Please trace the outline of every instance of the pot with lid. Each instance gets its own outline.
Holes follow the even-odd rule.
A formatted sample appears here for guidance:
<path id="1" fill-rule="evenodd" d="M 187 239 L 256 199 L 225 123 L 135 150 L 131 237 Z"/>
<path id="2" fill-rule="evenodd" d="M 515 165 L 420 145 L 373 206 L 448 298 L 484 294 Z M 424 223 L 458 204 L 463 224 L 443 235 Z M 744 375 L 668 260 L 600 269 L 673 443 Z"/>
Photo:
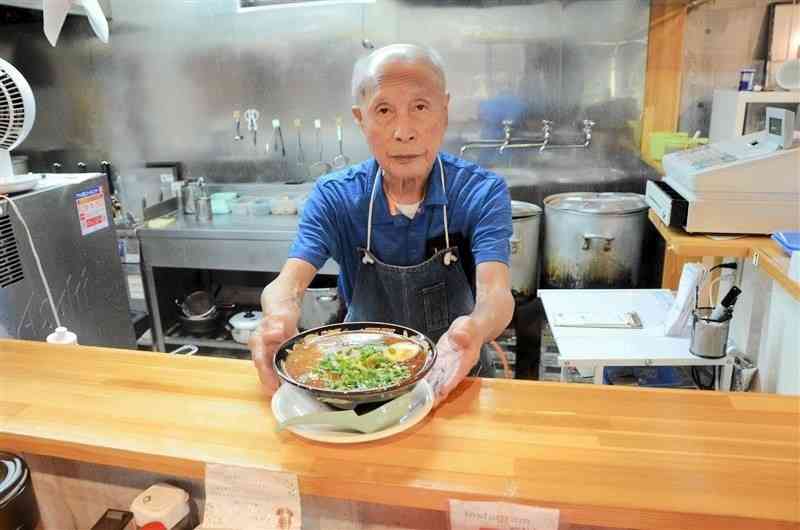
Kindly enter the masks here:
<path id="1" fill-rule="evenodd" d="M 29 468 L 21 457 L 10 453 L 0 452 L 0 530 L 33 530 L 37 527 L 39 520 L 39 513 L 35 497 Z"/>
<path id="2" fill-rule="evenodd" d="M 229 326 L 233 339 L 237 342 L 243 344 L 247 344 L 251 335 L 256 329 L 260 323 L 262 318 L 262 312 L 258 311 L 246 311 L 235 314 L 229 321 Z"/>
<path id="3" fill-rule="evenodd" d="M 552 288 L 629 288 L 638 286 L 647 208 L 643 195 L 632 193 L 601 193 L 579 192 L 551 195 L 545 199 L 545 230 L 543 283 Z"/>
<path id="4" fill-rule="evenodd" d="M 511 283 L 512 291 L 516 296 L 530 297 L 537 287 L 538 273 L 540 227 L 542 209 L 538 206 L 527 202 L 511 200 L 512 214 L 513 234 L 510 239 L 511 261 Z"/>

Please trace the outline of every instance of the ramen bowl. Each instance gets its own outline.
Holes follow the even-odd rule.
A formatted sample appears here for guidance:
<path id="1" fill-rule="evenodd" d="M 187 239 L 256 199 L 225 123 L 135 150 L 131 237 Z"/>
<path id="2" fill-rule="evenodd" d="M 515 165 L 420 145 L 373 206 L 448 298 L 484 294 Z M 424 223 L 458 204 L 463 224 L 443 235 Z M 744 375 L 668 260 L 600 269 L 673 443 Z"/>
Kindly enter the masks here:
<path id="1" fill-rule="evenodd" d="M 409 392 L 431 370 L 436 358 L 436 346 L 427 336 L 413 329 L 393 324 L 374 322 L 348 322 L 322 326 L 305 331 L 288 340 L 279 347 L 273 360 L 276 373 L 282 381 L 303 389 L 320 401 L 338 408 L 351 409 L 360 404 L 384 402 Z"/>

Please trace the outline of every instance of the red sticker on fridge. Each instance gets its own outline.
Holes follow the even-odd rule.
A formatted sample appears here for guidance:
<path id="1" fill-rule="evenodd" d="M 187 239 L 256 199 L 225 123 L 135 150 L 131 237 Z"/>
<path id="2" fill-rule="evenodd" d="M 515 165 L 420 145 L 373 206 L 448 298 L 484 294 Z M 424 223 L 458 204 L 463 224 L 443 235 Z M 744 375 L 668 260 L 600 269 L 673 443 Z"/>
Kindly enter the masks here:
<path id="1" fill-rule="evenodd" d="M 103 229 L 109 226 L 109 223 L 103 189 L 99 186 L 96 186 L 75 194 L 75 198 L 81 231 L 82 237 Z"/>

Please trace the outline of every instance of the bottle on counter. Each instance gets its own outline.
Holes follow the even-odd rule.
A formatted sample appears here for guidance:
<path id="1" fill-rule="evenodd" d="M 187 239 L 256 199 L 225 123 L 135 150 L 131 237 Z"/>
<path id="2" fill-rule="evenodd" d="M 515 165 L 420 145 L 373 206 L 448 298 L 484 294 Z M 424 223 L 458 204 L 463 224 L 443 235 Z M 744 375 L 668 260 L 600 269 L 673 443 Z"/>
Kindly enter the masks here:
<path id="1" fill-rule="evenodd" d="M 76 333 L 70 332 L 66 327 L 62 326 L 61 327 L 57 327 L 55 331 L 47 336 L 46 343 L 68 345 L 78 345 Z"/>
<path id="2" fill-rule="evenodd" d="M 189 494 L 182 489 L 163 482 L 153 485 L 138 495 L 131 504 L 130 510 L 133 514 L 137 530 L 154 530 L 158 529 L 171 530 L 188 530 L 193 527 L 194 519 L 191 508 Z"/>

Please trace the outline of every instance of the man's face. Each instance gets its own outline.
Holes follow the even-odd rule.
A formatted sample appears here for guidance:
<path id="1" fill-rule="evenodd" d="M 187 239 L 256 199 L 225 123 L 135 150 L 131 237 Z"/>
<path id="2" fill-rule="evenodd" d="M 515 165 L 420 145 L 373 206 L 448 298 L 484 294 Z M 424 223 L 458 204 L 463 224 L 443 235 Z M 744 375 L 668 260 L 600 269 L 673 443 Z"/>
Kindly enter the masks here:
<path id="1" fill-rule="evenodd" d="M 353 107 L 353 115 L 362 128 L 371 151 L 388 177 L 404 180 L 424 178 L 429 174 L 443 140 L 448 121 L 448 107 L 449 97 L 432 68 L 423 63 L 411 63 L 395 62 L 384 65 L 377 78 L 376 86 L 365 95 L 360 105 Z"/>

